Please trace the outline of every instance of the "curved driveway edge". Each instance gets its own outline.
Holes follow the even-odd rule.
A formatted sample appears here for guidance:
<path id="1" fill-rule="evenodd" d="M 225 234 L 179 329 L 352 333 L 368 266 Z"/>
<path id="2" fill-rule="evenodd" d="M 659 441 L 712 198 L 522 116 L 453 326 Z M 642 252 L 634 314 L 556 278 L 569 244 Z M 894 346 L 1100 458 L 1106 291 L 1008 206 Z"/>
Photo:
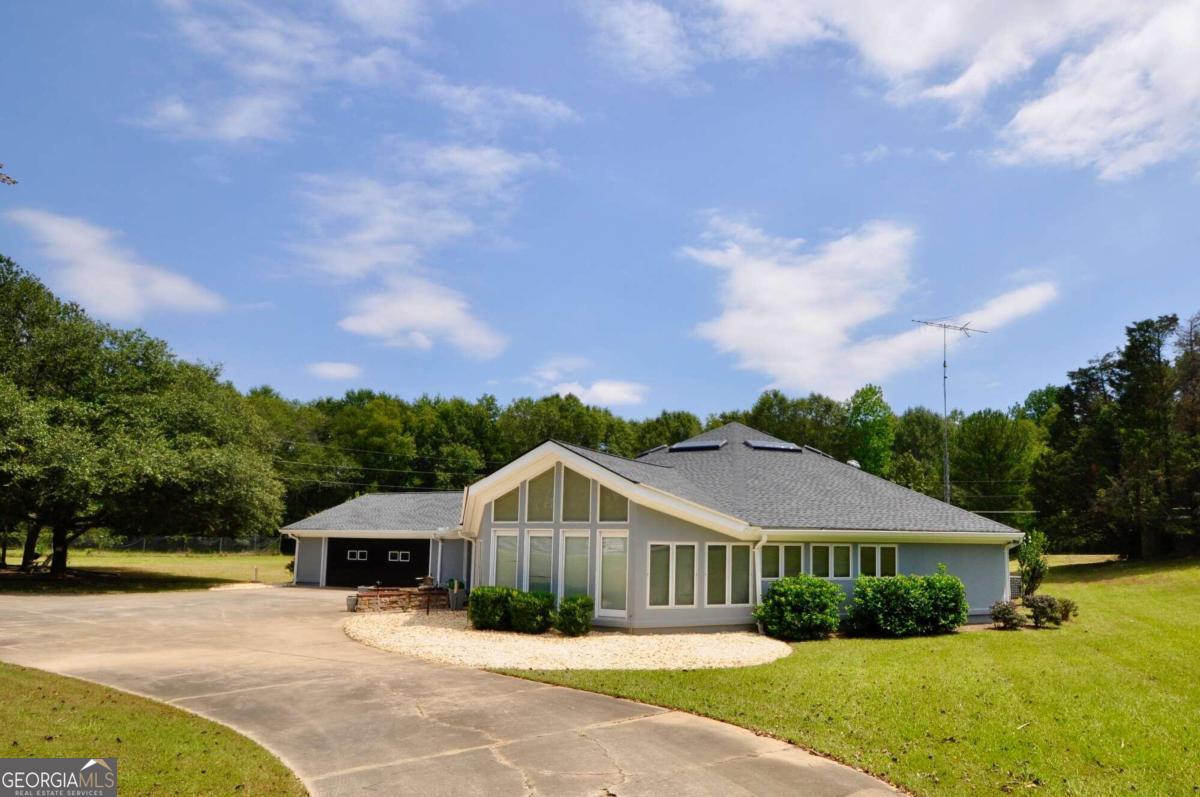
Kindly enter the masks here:
<path id="1" fill-rule="evenodd" d="M 351 641 L 341 631 L 343 591 L 284 588 L 278 589 L 79 596 L 0 596 L 0 659 L 93 681 L 163 701 L 231 726 L 277 754 L 317 796 L 412 793 L 424 795 L 685 795 L 793 794 L 868 797 L 898 794 L 893 788 L 861 772 L 725 723 L 610 697 L 386 653 Z"/>

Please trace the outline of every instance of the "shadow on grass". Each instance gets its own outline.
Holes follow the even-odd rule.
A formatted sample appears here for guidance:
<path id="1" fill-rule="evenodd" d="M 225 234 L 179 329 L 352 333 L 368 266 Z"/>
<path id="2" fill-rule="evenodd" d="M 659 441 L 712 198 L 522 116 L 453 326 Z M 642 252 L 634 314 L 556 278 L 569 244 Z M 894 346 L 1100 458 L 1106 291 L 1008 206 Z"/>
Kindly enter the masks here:
<path id="1" fill-rule="evenodd" d="M 69 568 L 66 574 L 58 577 L 45 572 L 26 573 L 12 567 L 0 568 L 0 594 L 77 594 L 123 592 L 144 592 L 178 590 L 203 589 L 224 584 L 237 583 L 236 579 L 191 576 L 126 568 L 116 569 L 83 569 Z"/>
<path id="2" fill-rule="evenodd" d="M 1176 557 L 1167 559 L 1127 560 L 1061 565 L 1052 567 L 1046 580 L 1046 584 L 1079 583 L 1092 583 L 1162 574 L 1195 567 L 1200 565 L 1200 558 L 1190 557 Z"/>

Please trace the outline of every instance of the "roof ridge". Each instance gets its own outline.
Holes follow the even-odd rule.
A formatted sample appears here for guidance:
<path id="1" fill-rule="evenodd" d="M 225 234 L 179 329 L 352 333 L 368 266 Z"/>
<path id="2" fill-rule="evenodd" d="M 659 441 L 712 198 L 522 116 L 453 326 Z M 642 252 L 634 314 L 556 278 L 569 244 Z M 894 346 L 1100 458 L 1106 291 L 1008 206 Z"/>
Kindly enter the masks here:
<path id="1" fill-rule="evenodd" d="M 636 464 L 674 470 L 674 466 L 645 461 L 610 453 L 611 452 L 601 451 L 584 446 L 570 443 L 554 438 L 550 438 L 551 441 L 569 448 L 582 450 Z"/>

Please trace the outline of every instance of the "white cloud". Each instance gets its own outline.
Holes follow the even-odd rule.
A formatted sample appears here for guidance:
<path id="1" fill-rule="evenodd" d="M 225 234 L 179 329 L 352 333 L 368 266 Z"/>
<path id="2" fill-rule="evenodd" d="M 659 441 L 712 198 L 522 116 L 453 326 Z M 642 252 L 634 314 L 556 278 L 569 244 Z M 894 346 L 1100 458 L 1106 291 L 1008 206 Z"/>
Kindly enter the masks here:
<path id="1" fill-rule="evenodd" d="M 768 374 L 776 387 L 794 390 L 818 390 L 843 398 L 865 382 L 879 382 L 916 364 L 942 346 L 940 337 L 923 334 L 919 328 L 891 335 L 868 336 L 858 331 L 865 325 L 882 321 L 899 309 L 901 297 L 909 289 L 912 251 L 916 238 L 915 230 L 893 222 L 875 221 L 810 251 L 801 240 L 773 237 L 754 227 L 721 217 L 712 218 L 705 246 L 684 248 L 686 256 L 721 271 L 720 315 L 699 325 L 696 332 L 723 353 L 734 355 L 740 367 Z M 999 295 L 962 317 L 982 328 L 996 329 L 1047 304 L 1057 296 L 1054 283 L 1042 282 Z"/>
<path id="2" fill-rule="evenodd" d="M 617 0 L 609 2 L 598 0 L 584 5 L 586 15 L 595 28 L 594 45 L 598 52 L 628 76 L 636 80 L 671 82 L 688 72 L 693 67 L 694 57 L 681 21 L 675 13 L 656 3 L 645 0 Z"/>
<path id="3" fill-rule="evenodd" d="M 320 361 L 306 365 L 306 369 L 309 374 L 318 378 L 333 381 L 343 381 L 358 378 L 362 373 L 362 368 L 356 364 L 344 362 Z"/>
<path id="4" fill-rule="evenodd" d="M 1145 0 L 1133 4 L 1116 0 L 890 0 L 701 0 L 680 4 L 679 10 L 644 0 L 585 7 L 604 54 L 640 80 L 679 81 L 706 59 L 766 60 L 819 43 L 838 43 L 850 49 L 868 73 L 880 78 L 893 102 L 933 101 L 945 104 L 966 122 L 1000 89 L 1026 81 L 1036 87 L 1023 93 L 1001 134 L 1003 162 L 1060 162 L 1095 168 L 1104 179 L 1133 176 L 1150 165 L 1200 153 L 1200 69 L 1196 68 L 1195 43 L 1200 36 L 1200 5 L 1193 0 Z M 1040 76 L 1049 66 L 1052 77 Z"/>
<path id="5" fill-rule="evenodd" d="M 587 358 L 576 356 L 560 356 L 547 359 L 535 368 L 529 381 L 541 387 L 545 387 L 562 379 L 568 374 L 573 373 L 589 366 L 590 362 Z"/>
<path id="6" fill-rule="evenodd" d="M 77 301 L 96 316 L 115 321 L 136 321 L 152 311 L 199 312 L 216 312 L 228 306 L 223 298 L 185 276 L 142 261 L 135 253 L 118 245 L 116 232 L 81 219 L 26 208 L 7 211 L 6 217 L 24 228 L 38 244 L 44 257 L 60 266 L 53 282 L 68 298 Z"/>
<path id="7" fill-rule="evenodd" d="M 899 157 L 909 159 L 929 159 L 941 163 L 947 163 L 955 157 L 955 152 L 929 147 L 924 148 L 904 147 L 891 147 L 885 144 L 879 144 L 871 148 L 859 152 L 846 154 L 843 159 L 848 165 L 857 166 L 864 166 L 880 162 L 892 157 Z"/>
<path id="8" fill-rule="evenodd" d="M 386 279 L 383 289 L 359 298 L 353 303 L 351 313 L 338 323 L 341 328 L 351 333 L 378 338 L 392 346 L 429 350 L 442 340 L 475 359 L 487 359 L 499 355 L 507 345 L 506 338 L 479 319 L 464 296 L 453 290 L 420 277 L 394 276 Z"/>
<path id="9" fill-rule="evenodd" d="M 204 2 L 189 0 L 168 0 L 167 5 L 180 38 L 192 50 L 225 71 L 227 81 L 213 81 L 200 99 L 169 96 L 159 99 L 141 119 L 144 125 L 184 138 L 202 138 L 228 142 L 285 138 L 307 101 L 319 90 L 335 87 L 343 93 L 361 86 L 379 86 L 436 104 L 473 129 L 493 133 L 505 125 L 530 122 L 545 126 L 578 119 L 576 112 L 560 100 L 504 87 L 453 83 L 441 75 L 418 65 L 406 51 L 422 50 L 422 34 L 433 11 L 462 5 L 456 0 L 340 0 L 335 13 L 319 5 L 302 12 L 283 6 L 267 8 L 251 2 Z"/>
<path id="10" fill-rule="evenodd" d="M 455 145 L 411 147 L 402 160 L 402 175 L 394 180 L 348 175 L 309 175 L 304 180 L 300 195 L 308 209 L 310 234 L 293 248 L 318 270 L 344 278 L 359 278 L 375 272 L 416 267 L 433 251 L 476 234 L 497 215 L 503 215 L 512 205 L 519 180 L 529 171 L 549 164 L 543 156 L 526 153 L 516 153 L 490 146 L 474 147 Z"/>
<path id="11" fill-rule="evenodd" d="M 648 388 L 644 385 L 632 382 L 603 379 L 599 379 L 586 386 L 577 382 L 562 383 L 554 386 L 553 391 L 560 395 L 574 395 L 586 404 L 609 406 L 630 405 L 643 403 Z"/>

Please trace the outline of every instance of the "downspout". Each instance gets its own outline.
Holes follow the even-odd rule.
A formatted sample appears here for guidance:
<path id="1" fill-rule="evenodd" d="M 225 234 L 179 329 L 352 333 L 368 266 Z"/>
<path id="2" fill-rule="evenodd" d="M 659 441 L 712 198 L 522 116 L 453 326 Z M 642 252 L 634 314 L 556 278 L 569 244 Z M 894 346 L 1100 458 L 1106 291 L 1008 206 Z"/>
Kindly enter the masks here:
<path id="1" fill-rule="evenodd" d="M 758 541 L 752 548 L 754 571 L 754 605 L 760 605 L 762 596 L 761 591 L 761 548 L 767 540 L 767 532 L 764 530 L 760 530 L 760 537 Z"/>

